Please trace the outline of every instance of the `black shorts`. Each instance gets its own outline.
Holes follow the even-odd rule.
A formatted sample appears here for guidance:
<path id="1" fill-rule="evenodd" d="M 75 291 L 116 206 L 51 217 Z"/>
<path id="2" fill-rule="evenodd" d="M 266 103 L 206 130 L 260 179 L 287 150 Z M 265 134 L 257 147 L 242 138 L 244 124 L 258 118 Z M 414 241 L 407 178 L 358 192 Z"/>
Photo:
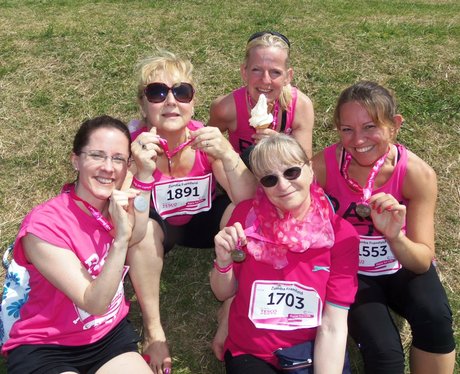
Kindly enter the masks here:
<path id="1" fill-rule="evenodd" d="M 7 369 L 9 374 L 57 374 L 67 371 L 90 374 L 94 373 L 114 357 L 127 352 L 138 352 L 137 344 L 139 340 L 139 336 L 129 321 L 125 318 L 110 332 L 103 338 L 96 342 L 91 344 L 80 346 L 44 345 L 23 345 L 16 348 L 9 352 L 7 359 Z"/>
<path id="2" fill-rule="evenodd" d="M 212 202 L 212 206 L 210 210 L 193 215 L 192 219 L 186 224 L 178 226 L 172 225 L 166 220 L 162 219 L 154 209 L 150 209 L 150 217 L 158 222 L 164 233 L 164 240 L 163 245 L 165 254 L 169 251 L 177 244 L 185 247 L 200 248 L 209 248 L 214 247 L 214 236 L 220 231 L 220 222 L 225 210 L 231 202 L 227 195 L 219 194 Z"/>

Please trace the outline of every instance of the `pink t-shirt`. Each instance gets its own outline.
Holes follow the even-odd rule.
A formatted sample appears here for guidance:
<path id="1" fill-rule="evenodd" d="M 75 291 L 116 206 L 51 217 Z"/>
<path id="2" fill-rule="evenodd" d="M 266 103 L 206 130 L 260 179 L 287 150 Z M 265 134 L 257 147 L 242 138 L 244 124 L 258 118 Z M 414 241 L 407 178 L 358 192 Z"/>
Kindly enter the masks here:
<path id="1" fill-rule="evenodd" d="M 155 182 L 152 197 L 155 201 L 155 207 L 162 218 L 167 220 L 170 224 L 178 226 L 188 223 L 196 213 L 209 210 L 215 195 L 216 182 L 212 170 L 212 166 L 206 153 L 198 149 L 195 153 L 195 159 L 191 170 L 185 177 L 175 178 L 164 174 L 157 168 L 154 173 Z M 131 121 L 128 126 L 131 132 L 131 136 L 133 141 L 143 132 L 149 131 L 146 127 L 140 127 L 138 121 Z M 195 131 L 205 126 L 201 122 L 197 121 L 191 120 L 187 126 L 190 131 Z M 167 217 L 167 215 L 173 213 L 176 206 L 182 206 L 182 214 L 176 215 Z M 205 187 L 209 187 L 204 196 L 194 197 L 196 191 L 201 190 Z M 183 204 L 189 204 L 185 208 Z M 160 186 L 166 187 L 160 189 Z"/>
<path id="2" fill-rule="evenodd" d="M 247 91 L 245 86 L 233 91 L 233 95 L 237 116 L 237 126 L 236 131 L 232 132 L 229 131 L 229 140 L 236 152 L 240 154 L 248 147 L 254 143 L 252 137 L 255 133 L 255 129 L 249 125 L 250 114 L 247 107 Z M 293 123 L 298 94 L 296 88 L 292 87 L 291 91 L 292 99 L 286 111 L 286 125 L 283 133 L 290 134 L 292 131 L 292 123 Z"/>
<path id="3" fill-rule="evenodd" d="M 121 281 L 115 296 L 104 315 L 91 315 L 80 309 L 63 293 L 55 287 L 31 264 L 26 261 L 21 239 L 28 234 L 32 234 L 45 241 L 64 250 L 72 251 L 80 260 L 91 276 L 96 277 L 100 273 L 113 240 L 110 234 L 92 217 L 84 213 L 76 204 L 69 194 L 63 193 L 36 207 L 25 217 L 18 234 L 14 249 L 14 257 L 18 264 L 26 267 L 30 275 L 30 292 L 27 301 L 20 310 L 20 318 L 12 327 L 9 340 L 2 346 L 2 354 L 20 345 L 29 344 L 54 344 L 72 346 L 80 346 L 96 342 L 105 336 L 128 314 L 129 304 L 124 295 L 123 281 Z M 62 273 L 67 270 L 61 269 Z"/>
<path id="4" fill-rule="evenodd" d="M 335 144 L 328 147 L 324 150 L 324 155 L 326 166 L 326 184 L 324 190 L 330 198 L 337 214 L 344 218 L 353 225 L 359 234 L 361 239 L 360 244 L 360 263 L 359 274 L 372 275 L 392 274 L 401 268 L 400 263 L 396 260 L 382 234 L 376 230 L 373 225 L 371 217 L 363 218 L 356 213 L 356 204 L 362 199 L 362 193 L 352 190 L 347 183 L 340 171 L 339 163 L 337 162 L 336 151 L 338 144 Z M 390 178 L 384 185 L 374 190 L 372 194 L 383 192 L 392 194 L 400 203 L 407 205 L 408 201 L 403 198 L 402 191 L 404 179 L 406 174 L 408 157 L 406 148 L 398 144 L 397 147 L 399 155 L 398 161 Z"/>
<path id="5" fill-rule="evenodd" d="M 234 269 L 238 282 L 238 289 L 231 306 L 229 321 L 229 334 L 224 346 L 234 355 L 250 354 L 277 366 L 277 360 L 273 352 L 279 348 L 289 347 L 303 342 L 315 339 L 317 327 L 288 329 L 278 328 L 264 328 L 264 323 L 278 323 L 267 318 L 263 315 L 255 315 L 253 306 L 262 302 L 273 307 L 279 303 L 287 303 L 293 311 L 300 310 L 305 302 L 297 296 L 315 295 L 319 307 L 311 317 L 315 320 L 320 319 L 324 301 L 339 307 L 348 308 L 354 300 L 357 289 L 358 245 L 358 235 L 350 224 L 335 214 L 331 220 L 335 236 L 335 243 L 332 248 L 309 249 L 302 253 L 287 252 L 288 266 L 278 270 L 272 266 L 255 260 L 248 252 L 244 263 L 234 263 Z M 228 225 L 240 222 L 245 227 L 248 213 L 252 207 L 252 200 L 247 200 L 236 206 Z M 266 312 L 271 313 L 268 307 Z"/>

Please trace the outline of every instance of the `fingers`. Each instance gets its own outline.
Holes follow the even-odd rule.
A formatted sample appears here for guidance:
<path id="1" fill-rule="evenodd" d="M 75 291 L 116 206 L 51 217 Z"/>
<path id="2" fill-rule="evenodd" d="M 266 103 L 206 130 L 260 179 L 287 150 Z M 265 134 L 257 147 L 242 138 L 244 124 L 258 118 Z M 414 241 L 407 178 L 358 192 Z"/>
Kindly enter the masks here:
<path id="1" fill-rule="evenodd" d="M 246 245 L 247 240 L 243 229 L 240 223 L 238 222 L 232 226 L 226 227 L 217 234 L 215 238 L 216 250 L 216 254 L 218 255 L 217 250 L 222 255 L 229 254 L 235 249 L 241 247 L 242 245 Z"/>
<path id="2" fill-rule="evenodd" d="M 380 214 L 385 211 L 392 212 L 405 212 L 406 207 L 398 202 L 391 194 L 379 193 L 372 196 L 369 200 L 370 206 L 371 204 L 372 209 L 376 210 Z"/>
<path id="3" fill-rule="evenodd" d="M 192 132 L 190 134 L 193 139 L 191 145 L 193 149 L 200 149 L 208 153 L 218 153 L 222 151 L 227 148 L 226 140 L 223 136 L 219 129 L 214 127 L 205 127 Z"/>

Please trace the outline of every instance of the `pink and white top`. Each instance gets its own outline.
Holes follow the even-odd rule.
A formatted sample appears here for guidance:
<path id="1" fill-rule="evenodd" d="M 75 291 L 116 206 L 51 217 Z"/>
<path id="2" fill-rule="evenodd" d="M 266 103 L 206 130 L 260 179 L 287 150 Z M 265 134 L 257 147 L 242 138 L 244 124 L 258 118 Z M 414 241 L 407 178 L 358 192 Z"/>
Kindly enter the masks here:
<path id="1" fill-rule="evenodd" d="M 359 248 L 360 258 L 359 273 L 364 275 L 375 276 L 396 273 L 401 267 L 401 265 L 392 252 L 390 247 L 382 234 L 376 230 L 373 225 L 371 217 L 361 217 L 356 211 L 357 204 L 362 200 L 363 195 L 362 191 L 356 191 L 351 189 L 345 178 L 340 172 L 340 167 L 336 157 L 337 143 L 328 147 L 324 150 L 324 154 L 326 166 L 326 184 L 324 189 L 330 198 L 334 206 L 336 213 L 351 223 L 359 233 L 360 237 L 360 243 Z M 407 167 L 407 161 L 408 157 L 406 148 L 398 144 L 396 146 L 399 154 L 399 158 L 392 174 L 388 181 L 382 186 L 373 190 L 373 194 L 381 192 L 390 193 L 401 203 L 407 205 L 407 202 L 402 195 L 402 189 Z"/>
<path id="2" fill-rule="evenodd" d="M 206 153 L 200 150 L 196 150 L 194 163 L 192 168 L 188 174 L 184 177 L 177 178 L 173 176 L 163 174 L 158 168 L 153 174 L 155 181 L 152 193 L 152 197 L 153 205 L 158 214 L 170 224 L 178 226 L 183 225 L 189 222 L 194 214 L 210 210 L 215 196 L 216 181 L 213 175 L 211 163 Z M 146 127 L 139 127 L 137 121 L 131 121 L 128 126 L 131 132 L 131 136 L 133 141 L 143 132 L 148 131 Z M 189 130 L 194 131 L 205 126 L 201 122 L 192 120 L 187 126 Z"/>
<path id="3" fill-rule="evenodd" d="M 13 326 L 10 332 L 10 337 L 2 348 L 2 354 L 23 344 L 53 344 L 73 346 L 79 346 L 94 343 L 105 336 L 128 314 L 129 304 L 124 295 L 123 280 L 121 280 L 117 292 L 106 312 L 102 315 L 92 315 L 79 308 L 63 293 L 55 287 L 31 264 L 26 259 L 21 239 L 27 234 L 31 234 L 57 247 L 73 252 L 78 258 L 92 277 L 97 277 L 103 267 L 113 241 L 112 237 L 94 217 L 89 216 L 80 209 L 68 193 L 62 193 L 54 198 L 36 207 L 27 215 L 22 224 L 17 237 L 14 250 L 14 257 L 18 264 L 26 268 L 30 276 L 29 284 L 31 289 L 27 301 L 20 310 L 20 318 Z M 124 275 L 129 269 L 125 268 Z"/>

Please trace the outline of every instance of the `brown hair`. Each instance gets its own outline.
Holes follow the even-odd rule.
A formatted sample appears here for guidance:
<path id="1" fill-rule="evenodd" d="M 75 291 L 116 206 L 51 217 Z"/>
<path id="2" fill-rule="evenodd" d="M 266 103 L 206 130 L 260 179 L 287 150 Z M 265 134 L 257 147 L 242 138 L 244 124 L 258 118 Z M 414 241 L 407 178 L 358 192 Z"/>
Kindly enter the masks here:
<path id="1" fill-rule="evenodd" d="M 395 127 L 394 117 L 397 113 L 397 107 L 394 95 L 391 91 L 376 83 L 371 81 L 361 81 L 345 89 L 339 96 L 334 112 L 333 120 L 337 129 L 340 129 L 340 110 L 343 105 L 349 102 L 358 102 L 368 113 L 376 125 L 381 126 L 385 126 L 394 129 Z"/>

